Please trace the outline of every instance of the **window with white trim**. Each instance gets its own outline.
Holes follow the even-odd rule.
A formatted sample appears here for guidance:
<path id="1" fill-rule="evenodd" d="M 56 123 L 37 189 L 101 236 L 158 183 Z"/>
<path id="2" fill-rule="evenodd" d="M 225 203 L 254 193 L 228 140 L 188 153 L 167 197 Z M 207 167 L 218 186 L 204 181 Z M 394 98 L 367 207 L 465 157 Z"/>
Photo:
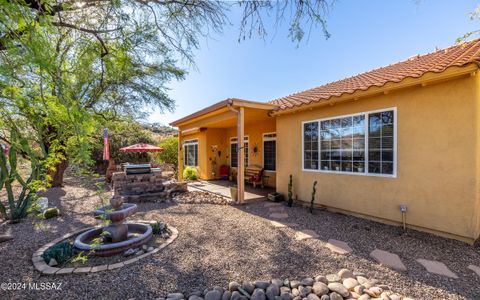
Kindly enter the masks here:
<path id="1" fill-rule="evenodd" d="M 275 171 L 276 169 L 276 133 L 267 133 L 263 134 L 263 164 L 264 170 L 269 171 Z"/>
<path id="2" fill-rule="evenodd" d="M 184 165 L 187 166 L 198 166 L 198 139 L 193 139 L 195 140 L 188 140 L 184 141 L 183 147 L 184 149 Z"/>
<path id="3" fill-rule="evenodd" d="M 231 167 L 237 167 L 238 165 L 238 146 L 237 139 L 236 137 L 232 137 L 230 141 L 231 155 L 230 160 L 231 158 Z M 248 166 L 248 154 L 249 138 L 248 136 L 244 136 L 244 148 L 245 166 Z"/>
<path id="4" fill-rule="evenodd" d="M 383 111 L 369 112 L 303 123 L 303 169 L 308 170 L 317 170 L 327 172 L 333 172 L 388 175 L 395 175 L 396 171 L 395 152 L 395 108 Z"/>

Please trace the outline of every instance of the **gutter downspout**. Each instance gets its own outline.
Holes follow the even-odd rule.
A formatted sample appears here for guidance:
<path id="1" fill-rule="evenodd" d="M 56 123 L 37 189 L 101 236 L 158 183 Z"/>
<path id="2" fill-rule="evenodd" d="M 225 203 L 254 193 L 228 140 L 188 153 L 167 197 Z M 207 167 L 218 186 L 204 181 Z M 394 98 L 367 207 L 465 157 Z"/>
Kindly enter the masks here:
<path id="1" fill-rule="evenodd" d="M 232 112 L 236 113 L 237 117 L 237 175 L 237 199 L 238 203 L 244 203 L 244 191 L 243 167 L 244 158 L 240 156 L 243 151 L 244 147 L 242 122 L 243 118 L 242 113 L 244 109 L 238 110 L 232 107 L 234 101 L 229 100 L 227 107 Z"/>

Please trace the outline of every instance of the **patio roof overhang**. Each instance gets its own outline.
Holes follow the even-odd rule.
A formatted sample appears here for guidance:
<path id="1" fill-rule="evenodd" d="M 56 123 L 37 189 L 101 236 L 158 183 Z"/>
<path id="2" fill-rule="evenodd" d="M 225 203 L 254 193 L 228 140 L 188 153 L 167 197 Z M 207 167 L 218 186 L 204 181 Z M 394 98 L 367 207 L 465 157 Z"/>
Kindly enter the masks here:
<path id="1" fill-rule="evenodd" d="M 170 123 L 171 126 L 180 127 L 191 129 L 197 127 L 199 128 L 204 127 L 217 127 L 221 126 L 224 127 L 235 126 L 235 121 L 232 123 L 236 116 L 235 110 L 242 107 L 252 113 L 252 117 L 258 117 L 262 115 L 267 118 L 271 111 L 278 109 L 277 105 L 267 103 L 231 98 L 230 98 L 216 103 L 212 105 L 180 119 Z M 219 124 L 223 122 L 223 126 Z"/>

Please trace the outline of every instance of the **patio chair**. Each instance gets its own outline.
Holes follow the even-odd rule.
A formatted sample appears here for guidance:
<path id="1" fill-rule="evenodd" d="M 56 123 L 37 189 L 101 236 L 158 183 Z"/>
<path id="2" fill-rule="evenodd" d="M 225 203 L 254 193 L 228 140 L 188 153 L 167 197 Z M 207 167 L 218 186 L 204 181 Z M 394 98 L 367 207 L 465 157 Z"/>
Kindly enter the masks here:
<path id="1" fill-rule="evenodd" d="M 219 170 L 219 175 L 220 179 L 226 180 L 227 179 L 228 179 L 230 172 L 230 167 L 226 165 L 222 165 Z"/>
<path id="2" fill-rule="evenodd" d="M 262 188 L 264 188 L 263 179 L 263 175 L 264 169 L 259 166 L 251 165 L 253 166 L 247 166 L 245 169 L 245 177 L 248 183 L 251 183 L 256 189 L 256 185 L 260 184 Z"/>

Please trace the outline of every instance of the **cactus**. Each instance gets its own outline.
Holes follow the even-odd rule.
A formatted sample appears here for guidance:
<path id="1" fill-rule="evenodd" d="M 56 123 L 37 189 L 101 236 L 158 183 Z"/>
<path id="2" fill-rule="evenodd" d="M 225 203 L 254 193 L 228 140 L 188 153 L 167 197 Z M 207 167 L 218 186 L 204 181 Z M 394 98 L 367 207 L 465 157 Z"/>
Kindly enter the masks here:
<path id="1" fill-rule="evenodd" d="M 311 197 L 310 213 L 314 214 L 313 213 L 313 210 L 315 198 L 316 190 L 317 181 L 314 181 L 313 186 Z"/>
<path id="2" fill-rule="evenodd" d="M 292 207 L 293 203 L 293 178 L 292 174 L 289 175 L 288 192 L 288 206 L 291 207 Z"/>
<path id="3" fill-rule="evenodd" d="M 24 152 L 30 152 L 30 149 L 26 140 L 22 140 L 12 131 L 11 138 L 11 143 L 8 158 L 3 151 L 0 151 L 0 191 L 5 187 L 7 199 L 5 206 L 0 200 L 0 212 L 4 218 L 9 219 L 13 221 L 17 221 L 27 215 L 36 193 L 37 187 L 35 187 L 37 179 L 40 177 L 42 168 L 41 164 L 34 158 L 31 159 L 31 172 L 29 178 L 25 181 L 17 171 L 17 156 L 18 146 Z M 22 186 L 22 190 L 16 199 L 13 190 L 12 186 L 15 180 Z"/>

